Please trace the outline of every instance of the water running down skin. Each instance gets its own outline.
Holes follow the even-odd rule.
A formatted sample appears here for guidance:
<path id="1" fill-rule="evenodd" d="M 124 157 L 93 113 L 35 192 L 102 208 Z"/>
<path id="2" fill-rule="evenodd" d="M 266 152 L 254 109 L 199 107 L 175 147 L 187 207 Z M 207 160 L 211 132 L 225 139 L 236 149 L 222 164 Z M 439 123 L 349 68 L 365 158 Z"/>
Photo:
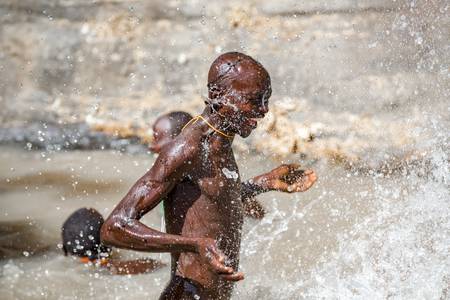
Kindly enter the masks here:
<path id="1" fill-rule="evenodd" d="M 151 169 L 135 183 L 128 193 L 116 207 L 103 225 L 101 237 L 104 243 L 119 247 L 148 252 L 171 252 L 179 255 L 176 264 L 176 270 L 160 299 L 230 299 L 234 281 L 242 280 L 244 276 L 238 269 L 243 212 L 241 197 L 247 193 L 254 194 L 265 191 L 276 190 L 287 192 L 300 192 L 309 189 L 316 180 L 316 174 L 311 170 L 302 171 L 295 165 L 284 165 L 265 175 L 256 177 L 250 188 L 241 184 L 239 173 L 231 146 L 234 139 L 219 134 L 202 120 L 189 126 L 171 142 L 164 147 Z M 213 62 L 208 75 L 208 100 L 201 116 L 220 131 L 233 136 L 237 134 L 244 138 L 248 137 L 257 124 L 256 119 L 263 118 L 268 111 L 268 99 L 271 94 L 270 76 L 263 66 L 250 57 L 240 53 L 233 52 L 221 55 Z M 165 198 L 170 199 L 184 199 L 181 203 L 172 204 L 168 200 L 165 211 L 168 219 L 173 219 L 173 228 L 164 233 L 148 227 L 139 221 L 141 217 L 154 208 Z M 225 168 L 236 173 L 238 177 L 227 176 L 221 171 Z M 193 183 L 189 185 L 178 185 L 186 177 Z"/>

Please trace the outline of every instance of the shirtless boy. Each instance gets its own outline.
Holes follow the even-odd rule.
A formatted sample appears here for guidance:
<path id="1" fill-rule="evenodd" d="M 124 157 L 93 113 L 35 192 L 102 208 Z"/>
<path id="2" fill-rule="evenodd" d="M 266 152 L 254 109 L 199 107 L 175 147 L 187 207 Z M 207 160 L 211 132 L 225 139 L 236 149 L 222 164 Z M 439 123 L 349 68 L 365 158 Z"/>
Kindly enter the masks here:
<path id="1" fill-rule="evenodd" d="M 298 192 L 308 190 L 316 180 L 315 172 L 299 170 L 298 165 L 284 165 L 264 175 L 258 176 L 248 185 L 241 184 L 239 173 L 231 147 L 235 133 L 245 138 L 256 128 L 258 118 L 263 118 L 268 111 L 268 100 L 271 94 L 270 76 L 261 64 L 245 54 L 234 52 L 221 55 L 213 62 L 208 75 L 208 100 L 202 114 L 192 120 L 176 138 L 165 146 L 151 169 L 139 179 L 113 211 L 102 227 L 101 238 L 105 244 L 141 251 L 158 252 L 170 252 L 175 263 L 175 272 L 160 299 L 230 299 L 234 281 L 242 280 L 245 276 L 238 271 L 241 228 L 243 219 L 242 196 L 270 190 L 279 190 L 287 192 Z M 141 223 L 140 218 L 155 207 L 162 199 L 166 199 L 165 214 L 168 221 L 167 233 L 160 232 Z M 184 180 L 189 180 L 190 184 L 178 184 Z M 171 201 L 170 199 L 183 199 L 183 201 Z"/>

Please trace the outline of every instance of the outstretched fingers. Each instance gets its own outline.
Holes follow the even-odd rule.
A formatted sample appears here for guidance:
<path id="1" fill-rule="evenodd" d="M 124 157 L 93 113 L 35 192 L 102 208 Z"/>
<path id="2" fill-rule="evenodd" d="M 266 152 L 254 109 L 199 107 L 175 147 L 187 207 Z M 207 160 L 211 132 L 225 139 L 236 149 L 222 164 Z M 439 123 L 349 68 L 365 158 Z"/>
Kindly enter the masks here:
<path id="1" fill-rule="evenodd" d="M 293 163 L 295 164 L 283 164 L 278 167 L 272 171 L 272 176 L 273 174 L 276 178 L 289 175 L 289 174 L 294 172 L 300 169 L 300 166 L 301 165 Z"/>
<path id="2" fill-rule="evenodd" d="M 317 180 L 317 176 L 313 170 L 305 170 L 300 178 L 294 183 L 289 186 L 288 189 L 289 192 L 303 192 L 309 189 Z"/>

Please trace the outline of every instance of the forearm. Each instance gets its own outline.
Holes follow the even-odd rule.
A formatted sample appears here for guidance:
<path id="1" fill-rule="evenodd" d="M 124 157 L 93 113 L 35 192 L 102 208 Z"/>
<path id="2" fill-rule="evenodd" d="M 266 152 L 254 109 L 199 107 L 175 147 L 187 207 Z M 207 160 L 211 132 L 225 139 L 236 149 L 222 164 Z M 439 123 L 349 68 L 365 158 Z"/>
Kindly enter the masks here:
<path id="1" fill-rule="evenodd" d="M 138 220 L 134 219 L 129 220 L 114 218 L 116 219 L 110 219 L 103 225 L 101 234 L 102 242 L 108 245 L 140 251 L 153 252 L 197 252 L 196 239 L 175 235 L 167 234 L 153 229 L 145 225 Z"/>
<path id="2" fill-rule="evenodd" d="M 252 179 L 246 181 L 246 182 L 242 183 L 241 190 L 241 197 L 242 201 L 246 201 L 262 193 L 263 193 L 267 192 L 271 190 L 268 186 L 264 179 L 263 175 L 259 175 L 261 176 L 257 176 Z"/>

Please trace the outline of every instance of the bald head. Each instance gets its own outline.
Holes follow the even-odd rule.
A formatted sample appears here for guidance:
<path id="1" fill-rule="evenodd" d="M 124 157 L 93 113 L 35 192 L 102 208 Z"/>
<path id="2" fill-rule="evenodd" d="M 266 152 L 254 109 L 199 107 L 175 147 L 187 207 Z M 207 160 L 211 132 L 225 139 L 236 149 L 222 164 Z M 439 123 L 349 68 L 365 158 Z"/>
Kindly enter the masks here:
<path id="1" fill-rule="evenodd" d="M 236 52 L 231 52 L 220 55 L 212 64 L 208 74 L 208 99 L 206 103 L 213 113 L 220 115 L 223 123 L 222 126 L 228 130 L 228 132 L 238 134 L 242 137 L 247 137 L 257 125 L 257 119 L 263 118 L 268 111 L 268 100 L 271 95 L 271 82 L 270 77 L 266 69 L 258 62 L 248 55 Z"/>
<path id="2" fill-rule="evenodd" d="M 208 77 L 208 86 L 209 98 L 212 100 L 219 98 L 232 90 L 237 90 L 246 93 L 263 92 L 269 89 L 271 84 L 270 77 L 268 73 L 264 67 L 250 56 L 237 52 L 229 52 L 219 56 L 212 64 L 209 70 Z"/>

